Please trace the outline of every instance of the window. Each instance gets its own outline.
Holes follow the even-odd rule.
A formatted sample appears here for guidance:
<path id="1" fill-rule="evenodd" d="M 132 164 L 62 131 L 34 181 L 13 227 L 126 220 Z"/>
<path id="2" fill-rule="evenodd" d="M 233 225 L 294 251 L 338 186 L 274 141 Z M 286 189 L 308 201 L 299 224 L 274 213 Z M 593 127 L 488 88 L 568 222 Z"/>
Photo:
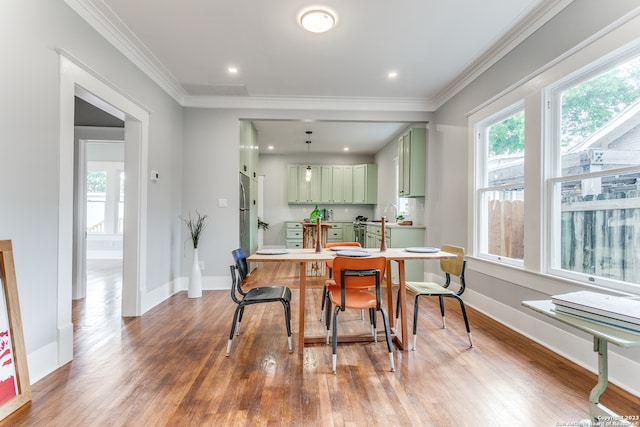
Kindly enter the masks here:
<path id="1" fill-rule="evenodd" d="M 640 55 L 637 53 L 587 68 L 585 72 L 559 83 L 548 90 L 549 97 L 548 122 L 552 125 L 550 147 L 549 199 L 551 232 L 548 238 L 551 249 L 550 270 L 563 276 L 615 287 L 615 282 L 640 283 Z"/>
<path id="2" fill-rule="evenodd" d="M 122 162 L 103 162 L 89 161 L 88 166 L 86 186 L 87 190 L 87 210 L 86 214 L 87 230 L 88 234 L 123 234 L 124 204 L 124 166 Z"/>
<path id="3" fill-rule="evenodd" d="M 472 219 L 468 256 L 475 258 L 473 268 L 520 285 L 550 293 L 567 289 L 562 283 L 567 280 L 640 295 L 640 38 L 635 30 L 640 23 L 639 16 L 594 40 L 586 47 L 575 51 L 533 73 L 530 78 L 505 91 L 470 113 L 469 118 L 473 147 L 473 188 L 469 195 L 469 213 Z"/>
<path id="4" fill-rule="evenodd" d="M 510 263 L 520 263 L 524 256 L 524 157 L 525 150 L 524 129 L 525 116 L 523 103 L 518 103 L 476 124 L 477 172 L 477 238 L 479 255 Z"/>

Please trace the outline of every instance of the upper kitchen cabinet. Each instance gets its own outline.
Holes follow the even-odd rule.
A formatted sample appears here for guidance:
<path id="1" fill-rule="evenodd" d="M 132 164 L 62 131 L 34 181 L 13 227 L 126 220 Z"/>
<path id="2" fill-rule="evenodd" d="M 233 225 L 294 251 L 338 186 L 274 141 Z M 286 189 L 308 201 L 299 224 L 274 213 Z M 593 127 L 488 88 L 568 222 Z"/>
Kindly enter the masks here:
<path id="1" fill-rule="evenodd" d="M 305 178 L 307 166 L 301 165 L 288 165 L 288 203 L 293 204 L 304 204 L 321 203 L 321 167 L 316 165 L 311 166 L 311 181 L 307 182 Z"/>
<path id="2" fill-rule="evenodd" d="M 425 197 L 426 167 L 426 154 L 427 132 L 425 128 L 412 128 L 399 138 L 398 149 L 399 178 L 398 187 L 399 197 Z"/>
<path id="3" fill-rule="evenodd" d="M 327 204 L 349 204 L 353 203 L 353 167 L 350 165 L 326 165 L 321 167 L 322 180 L 321 181 L 321 202 Z"/>
<path id="4" fill-rule="evenodd" d="M 310 183 L 305 182 L 306 165 L 288 165 L 288 204 L 313 204 L 317 203 L 328 204 L 377 204 L 377 164 L 365 164 L 363 165 L 312 165 L 312 178 Z"/>
<path id="5" fill-rule="evenodd" d="M 373 204 L 377 203 L 377 164 L 364 164 L 362 165 L 353 165 L 353 203 L 358 204 Z"/>
<path id="6" fill-rule="evenodd" d="M 248 176 L 253 179 L 257 179 L 258 161 L 258 136 L 257 131 L 252 122 L 245 120 L 240 120 L 240 172 L 243 174 Z"/>

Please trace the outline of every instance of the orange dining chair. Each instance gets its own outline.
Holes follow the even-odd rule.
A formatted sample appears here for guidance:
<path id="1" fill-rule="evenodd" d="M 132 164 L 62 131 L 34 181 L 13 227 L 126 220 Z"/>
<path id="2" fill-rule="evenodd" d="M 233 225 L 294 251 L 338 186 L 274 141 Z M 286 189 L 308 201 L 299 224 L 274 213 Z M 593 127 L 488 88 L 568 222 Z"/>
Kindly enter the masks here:
<path id="1" fill-rule="evenodd" d="M 278 302 L 282 303 L 284 310 L 289 352 L 292 353 L 291 312 L 290 308 L 291 296 L 291 290 L 285 286 L 272 286 L 252 288 L 245 292 L 242 287 L 248 275 L 246 256 L 243 250 L 240 247 L 232 252 L 236 264 L 230 266 L 232 281 L 231 294 L 231 298 L 237 305 L 234 315 L 228 342 L 226 356 L 230 354 L 233 337 L 237 327 L 237 335 L 240 335 L 240 326 L 245 307 L 249 305 L 261 303 Z"/>
<path id="2" fill-rule="evenodd" d="M 350 241 L 346 242 L 335 242 L 325 243 L 324 248 L 329 249 L 333 247 L 350 247 L 361 248 L 360 242 Z M 327 285 L 326 283 L 323 285 L 320 318 L 320 321 L 322 321 L 325 307 L 325 301 L 327 293 Z M 333 260 L 328 260 L 330 261 L 326 261 L 326 266 L 329 272 L 329 278 L 330 284 L 335 285 L 335 281 L 333 281 L 332 271 L 333 267 Z"/>
<path id="3" fill-rule="evenodd" d="M 406 289 L 409 294 L 415 295 L 414 306 L 413 333 L 413 346 L 412 350 L 416 350 L 417 332 L 417 325 L 419 305 L 419 298 L 422 296 L 438 296 L 442 319 L 443 329 L 446 329 L 446 323 L 444 307 L 444 298 L 453 298 L 457 300 L 460 305 L 468 336 L 470 347 L 474 347 L 468 319 L 463 301 L 460 295 L 464 292 L 466 285 L 464 275 L 466 263 L 464 256 L 464 248 L 450 245 L 442 245 L 441 250 L 445 252 L 456 254 L 456 258 L 442 258 L 440 261 L 440 267 L 445 276 L 445 283 L 441 285 L 434 282 L 422 282 L 406 281 Z M 449 288 L 452 275 L 459 278 L 460 286 L 457 292 Z M 399 315 L 399 292 L 398 295 L 396 309 L 396 320 Z"/>
<path id="4" fill-rule="evenodd" d="M 381 304 L 381 279 L 384 275 L 387 262 L 385 257 L 346 257 L 338 256 L 334 259 L 333 268 L 336 287 L 329 287 L 327 306 L 327 312 L 331 311 L 331 303 L 336 306 L 333 312 L 332 369 L 336 375 L 338 330 L 337 322 L 339 313 L 347 308 L 368 309 L 373 327 L 373 333 L 376 338 L 375 322 L 376 310 L 382 313 L 391 371 L 395 371 L 388 314 Z M 367 290 L 372 287 L 376 288 L 374 292 Z"/>

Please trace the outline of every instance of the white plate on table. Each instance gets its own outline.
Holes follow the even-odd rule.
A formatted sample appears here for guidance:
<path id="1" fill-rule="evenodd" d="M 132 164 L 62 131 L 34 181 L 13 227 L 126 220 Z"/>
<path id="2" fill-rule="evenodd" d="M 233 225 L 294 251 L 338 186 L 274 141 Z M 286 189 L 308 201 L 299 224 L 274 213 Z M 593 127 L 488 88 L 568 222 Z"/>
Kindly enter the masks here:
<path id="1" fill-rule="evenodd" d="M 439 252 L 440 248 L 430 247 L 409 247 L 404 250 L 408 252 L 421 253 L 435 253 Z"/>
<path id="2" fill-rule="evenodd" d="M 366 257 L 371 255 L 371 253 L 366 251 L 358 250 L 341 250 L 336 252 L 338 256 L 353 257 Z"/>
<path id="3" fill-rule="evenodd" d="M 290 252 L 286 249 L 262 249 L 256 251 L 256 254 L 261 255 L 280 255 L 289 253 Z"/>
<path id="4" fill-rule="evenodd" d="M 328 248 L 333 251 L 357 251 L 361 250 L 361 248 L 357 246 L 335 246 Z"/>

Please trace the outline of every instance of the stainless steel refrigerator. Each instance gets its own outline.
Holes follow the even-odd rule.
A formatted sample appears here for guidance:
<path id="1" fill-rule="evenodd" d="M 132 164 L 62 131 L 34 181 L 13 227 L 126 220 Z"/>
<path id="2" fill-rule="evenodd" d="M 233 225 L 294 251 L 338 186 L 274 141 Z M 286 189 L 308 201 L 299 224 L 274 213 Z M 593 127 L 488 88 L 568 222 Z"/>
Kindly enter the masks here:
<path id="1" fill-rule="evenodd" d="M 250 185 L 250 178 L 240 172 L 239 205 L 239 224 L 240 246 L 248 257 L 251 253 L 251 236 L 250 213 L 251 206 Z"/>

